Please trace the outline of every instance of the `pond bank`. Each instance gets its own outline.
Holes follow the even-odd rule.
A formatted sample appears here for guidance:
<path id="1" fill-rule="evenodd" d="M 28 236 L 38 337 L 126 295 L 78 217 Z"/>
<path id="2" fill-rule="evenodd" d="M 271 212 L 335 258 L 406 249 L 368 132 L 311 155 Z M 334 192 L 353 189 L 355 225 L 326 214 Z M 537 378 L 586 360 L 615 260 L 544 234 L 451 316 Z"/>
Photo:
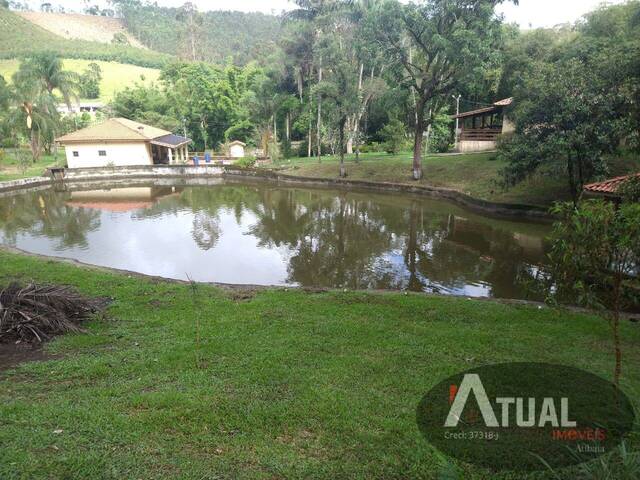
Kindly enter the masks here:
<path id="1" fill-rule="evenodd" d="M 275 286 L 240 284 L 233 284 L 210 282 L 196 282 L 197 284 L 217 288 L 225 292 L 234 299 L 247 299 L 252 298 L 260 292 L 272 290 L 291 291 L 298 291 L 310 294 L 317 294 L 335 292 L 357 292 L 369 294 L 383 294 L 422 295 L 427 297 L 464 299 L 512 306 L 516 307 L 520 306 L 541 309 L 554 308 L 542 302 L 529 300 L 485 297 L 473 297 L 466 295 L 450 295 L 428 292 L 404 292 L 396 290 L 363 290 L 333 289 L 322 287 L 285 286 Z M 0 255 L 4 253 L 22 256 L 55 264 L 68 265 L 91 272 L 102 273 L 110 273 L 138 279 L 142 281 L 163 282 L 187 286 L 194 285 L 191 281 L 145 274 L 138 272 L 89 264 L 75 259 L 58 257 L 38 254 L 5 245 L 0 245 Z M 565 311 L 579 314 L 594 315 L 603 314 L 586 308 L 570 306 L 556 307 L 560 311 Z M 627 313 L 622 317 L 634 323 L 640 322 L 640 314 Z"/>
<path id="2" fill-rule="evenodd" d="M 179 466 L 181 478 L 202 478 L 214 471 L 221 476 L 255 478 L 276 470 L 281 477 L 334 478 L 402 477 L 433 478 L 442 467 L 437 454 L 421 436 L 415 422 L 415 408 L 426 391 L 448 375 L 480 365 L 519 361 L 533 361 L 575 366 L 610 379 L 613 369 L 609 325 L 597 317 L 549 309 L 410 294 L 343 292 L 309 293 L 297 290 L 265 289 L 246 299 L 207 285 L 196 286 L 81 268 L 68 264 L 1 252 L 0 280 L 32 278 L 38 282 L 72 284 L 88 296 L 113 296 L 109 317 L 86 324 L 89 334 L 62 336 L 46 346 L 46 353 L 58 355 L 56 360 L 31 363 L 0 373 L 0 445 L 0 477 L 24 476 L 29 478 L 164 477 Z M 637 326 L 622 325 L 624 359 L 622 389 L 630 394 L 639 390 L 640 352 L 635 348 L 640 336 Z M 507 480 L 513 475 L 490 473 L 474 466 L 464 466 L 464 478 Z"/>
<path id="3" fill-rule="evenodd" d="M 335 178 L 319 178 L 290 175 L 267 169 L 248 169 L 230 166 L 203 165 L 199 166 L 158 166 L 119 167 L 95 168 L 64 170 L 64 183 L 73 183 L 104 180 L 150 179 L 167 178 L 250 178 L 294 185 L 306 185 L 339 188 L 355 188 L 383 192 L 424 195 L 433 198 L 444 199 L 478 212 L 497 216 L 547 221 L 553 218 L 546 208 L 529 205 L 498 203 L 476 198 L 456 190 L 438 187 L 386 182 L 376 182 Z M 54 184 L 53 178 L 36 177 L 8 182 L 0 182 L 0 193 L 33 187 Z"/>

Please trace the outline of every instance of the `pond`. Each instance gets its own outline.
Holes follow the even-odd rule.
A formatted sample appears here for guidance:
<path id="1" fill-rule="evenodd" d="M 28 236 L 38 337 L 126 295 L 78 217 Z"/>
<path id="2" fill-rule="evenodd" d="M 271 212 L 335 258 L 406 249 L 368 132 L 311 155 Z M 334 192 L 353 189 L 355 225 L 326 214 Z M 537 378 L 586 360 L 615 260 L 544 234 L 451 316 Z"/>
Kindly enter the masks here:
<path id="1" fill-rule="evenodd" d="M 96 184 L 18 193 L 0 198 L 0 242 L 32 253 L 76 259 L 81 262 L 170 278 L 232 284 L 407 290 L 480 297 L 515 298 L 535 298 L 531 288 L 539 282 L 545 266 L 545 237 L 549 232 L 549 226 L 526 222 L 501 220 L 472 213 L 451 203 L 418 196 L 361 191 L 284 186 L 267 183 L 216 180 L 200 186 L 166 180 L 162 183 Z"/>

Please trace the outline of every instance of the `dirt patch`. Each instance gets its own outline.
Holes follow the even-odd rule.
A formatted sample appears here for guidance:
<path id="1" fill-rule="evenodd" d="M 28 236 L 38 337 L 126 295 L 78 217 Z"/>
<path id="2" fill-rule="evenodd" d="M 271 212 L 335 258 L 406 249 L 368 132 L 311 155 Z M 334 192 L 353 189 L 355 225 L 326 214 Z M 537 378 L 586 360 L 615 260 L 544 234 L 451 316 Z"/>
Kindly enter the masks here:
<path id="1" fill-rule="evenodd" d="M 228 289 L 226 292 L 227 297 L 233 301 L 238 302 L 247 302 L 252 300 L 258 293 L 258 289 L 248 288 L 234 288 L 232 289 Z"/>
<path id="2" fill-rule="evenodd" d="M 21 17 L 54 34 L 67 39 L 78 39 L 88 41 L 93 41 L 107 44 L 111 44 L 115 34 L 120 34 L 124 35 L 132 46 L 143 49 L 148 49 L 126 30 L 119 19 L 101 16 L 67 13 L 17 12 Z"/>
<path id="3" fill-rule="evenodd" d="M 0 344 L 0 372 L 10 369 L 24 363 L 30 362 L 45 361 L 59 358 L 45 352 L 42 345 L 34 345 L 22 342 L 18 344 L 12 343 Z"/>

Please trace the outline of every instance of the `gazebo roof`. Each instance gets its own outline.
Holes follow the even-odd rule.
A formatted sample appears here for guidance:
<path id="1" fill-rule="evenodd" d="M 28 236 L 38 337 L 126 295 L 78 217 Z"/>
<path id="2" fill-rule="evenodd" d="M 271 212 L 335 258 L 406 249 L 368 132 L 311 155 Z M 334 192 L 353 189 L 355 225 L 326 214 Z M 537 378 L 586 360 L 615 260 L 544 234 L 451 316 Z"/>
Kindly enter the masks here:
<path id="1" fill-rule="evenodd" d="M 587 192 L 605 195 L 616 195 L 620 186 L 628 180 L 635 177 L 640 177 L 640 172 L 635 174 L 617 177 L 602 182 L 592 183 L 584 186 L 584 190 Z"/>
<path id="2" fill-rule="evenodd" d="M 466 118 L 489 113 L 498 112 L 504 107 L 511 105 L 513 102 L 513 97 L 512 97 L 495 102 L 493 105 L 470 111 L 454 115 L 450 118 L 457 119 Z"/>

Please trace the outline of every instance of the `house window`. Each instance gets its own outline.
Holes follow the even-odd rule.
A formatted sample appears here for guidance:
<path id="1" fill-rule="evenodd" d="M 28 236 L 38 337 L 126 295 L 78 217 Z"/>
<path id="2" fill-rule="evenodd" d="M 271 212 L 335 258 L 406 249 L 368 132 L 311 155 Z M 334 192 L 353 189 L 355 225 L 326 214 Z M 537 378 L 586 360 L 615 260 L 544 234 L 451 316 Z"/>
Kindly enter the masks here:
<path id="1" fill-rule="evenodd" d="M 104 150 L 99 150 L 99 156 L 104 157 L 108 156 L 107 155 L 106 151 Z"/>
<path id="2" fill-rule="evenodd" d="M 73 157 L 79 157 L 79 152 L 77 151 L 73 151 Z"/>

